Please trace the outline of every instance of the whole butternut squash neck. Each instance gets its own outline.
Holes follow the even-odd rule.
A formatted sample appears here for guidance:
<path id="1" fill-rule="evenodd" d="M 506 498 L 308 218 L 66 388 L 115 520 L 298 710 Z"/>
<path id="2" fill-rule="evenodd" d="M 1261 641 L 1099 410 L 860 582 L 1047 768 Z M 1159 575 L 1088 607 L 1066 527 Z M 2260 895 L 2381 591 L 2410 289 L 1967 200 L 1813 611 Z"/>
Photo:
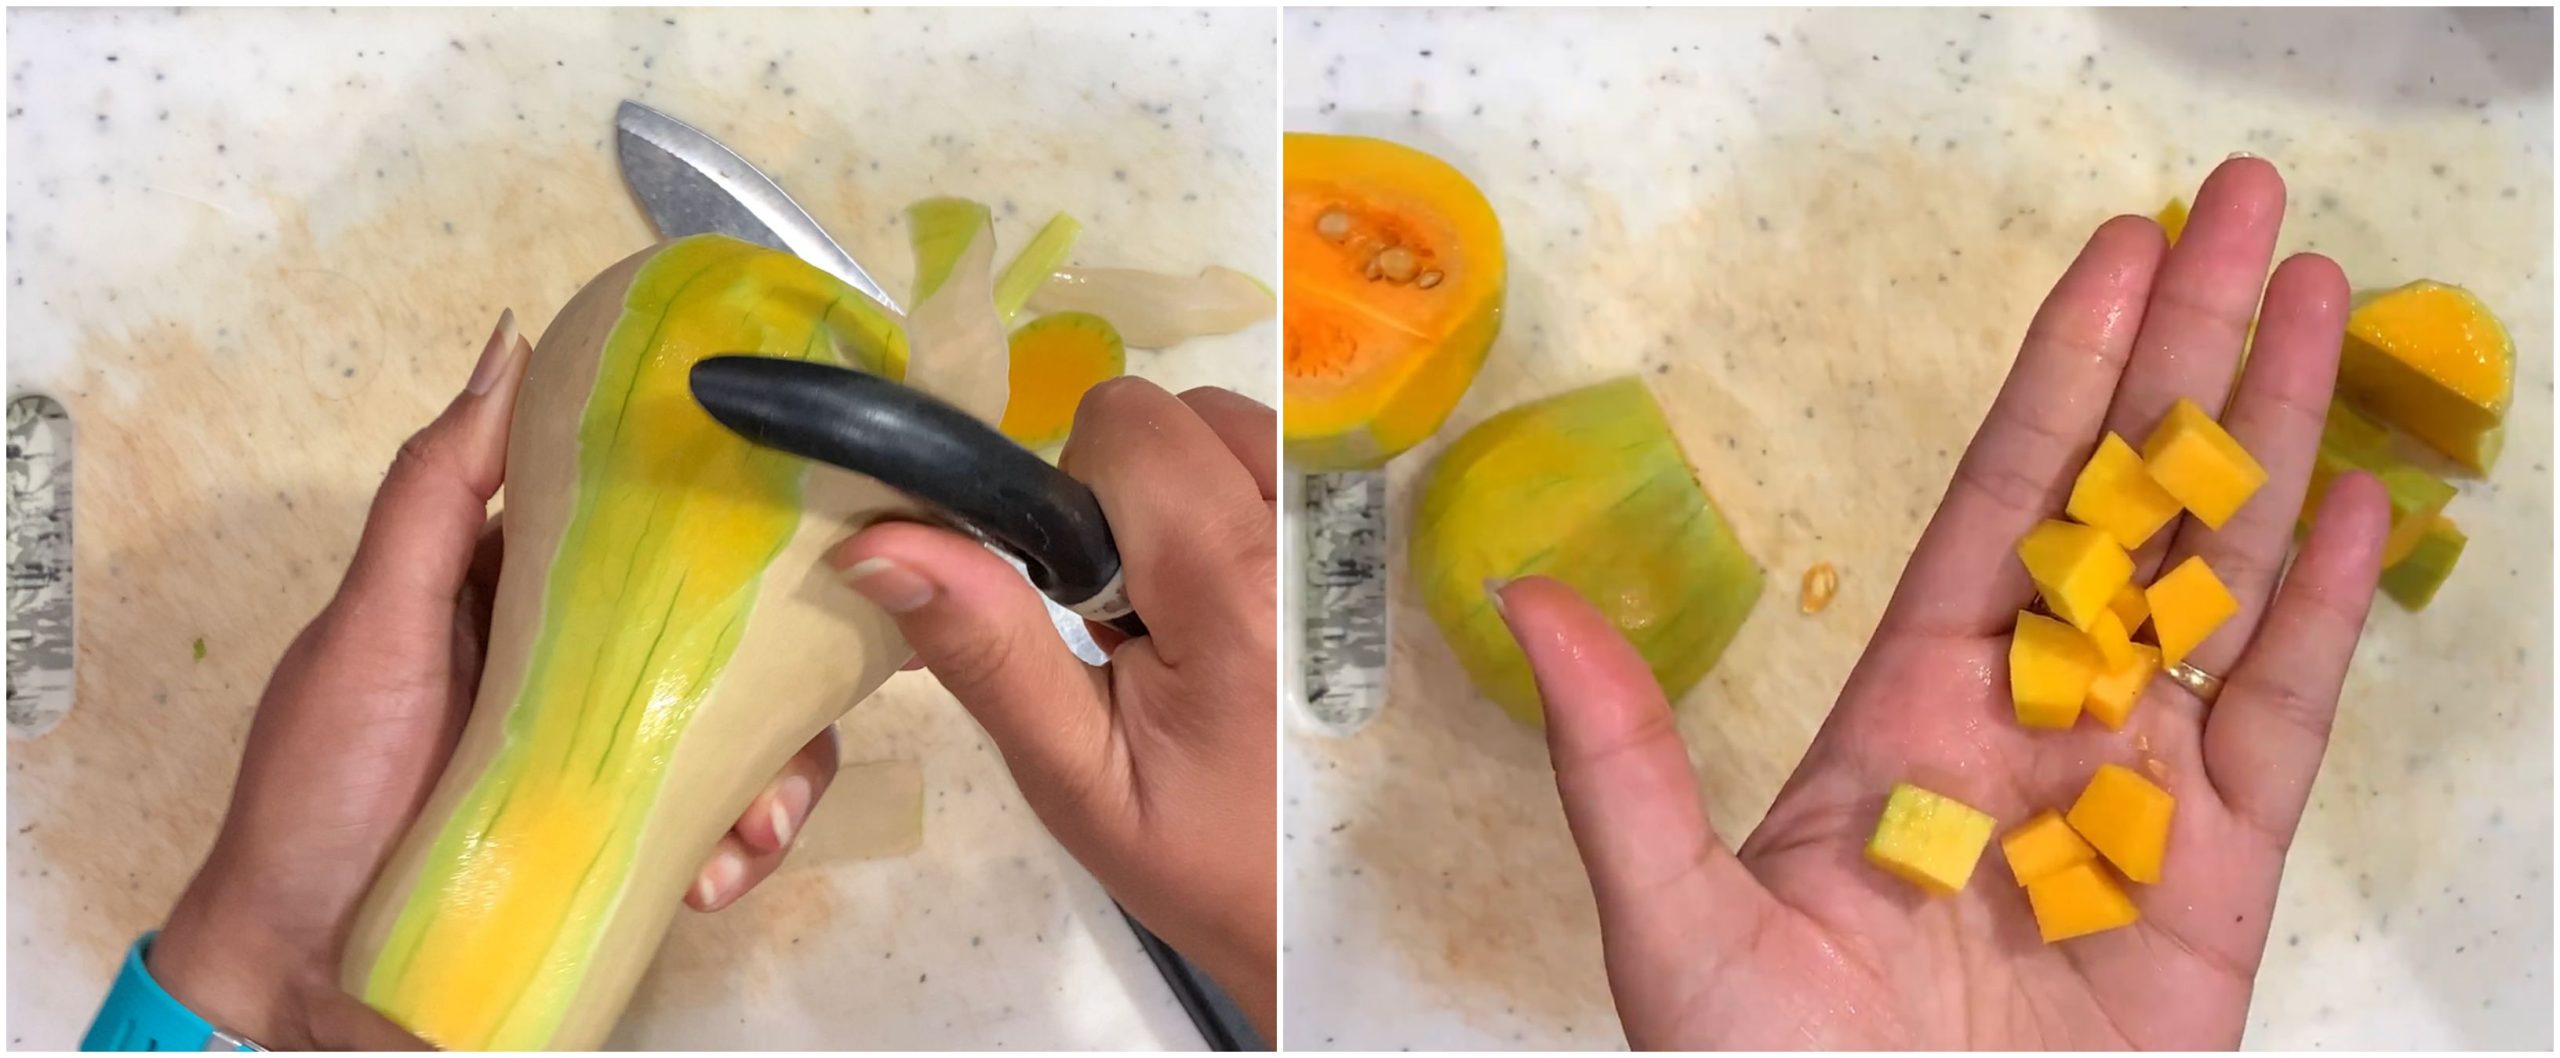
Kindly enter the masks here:
<path id="1" fill-rule="evenodd" d="M 712 421 L 688 395 L 689 370 L 700 358 L 732 351 L 840 362 L 899 377 L 906 357 L 897 324 L 849 288 L 795 258 L 722 237 L 702 236 L 666 245 L 635 272 L 601 351 L 577 427 L 572 512 L 546 573 L 527 674 L 505 714 L 503 744 L 445 820 L 365 982 L 364 999 L 440 1047 L 509 1049 L 544 1046 L 575 994 L 632 868 L 639 832 L 689 722 L 733 656 L 767 568 L 801 523 L 804 463 L 745 443 Z"/>

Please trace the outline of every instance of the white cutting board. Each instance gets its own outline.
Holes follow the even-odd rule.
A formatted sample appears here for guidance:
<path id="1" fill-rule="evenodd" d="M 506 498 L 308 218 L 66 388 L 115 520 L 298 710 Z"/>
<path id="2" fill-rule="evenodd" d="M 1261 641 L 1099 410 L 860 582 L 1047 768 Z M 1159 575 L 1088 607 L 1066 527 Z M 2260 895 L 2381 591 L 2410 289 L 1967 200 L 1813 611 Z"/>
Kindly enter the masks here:
<path id="1" fill-rule="evenodd" d="M 9 1043 L 55 1049 L 75 1044 L 127 943 L 159 921 L 212 839 L 256 694 L 285 642 L 331 590 L 393 449 L 457 390 L 502 306 L 534 334 L 587 278 L 654 238 L 615 171 L 611 123 L 617 101 L 634 96 L 701 126 L 768 170 L 894 291 L 910 273 L 899 207 L 926 194 L 967 194 L 995 205 L 1002 244 L 1015 246 L 1056 209 L 1084 222 L 1073 261 L 1187 272 L 1216 263 L 1275 280 L 1272 12 L 131 10 L 10 13 L 8 381 L 61 397 L 79 432 L 77 704 L 58 729 L 8 747 Z M 614 1043 L 648 1048 L 1193 1048 L 1200 1040 L 1100 889 L 1036 824 L 976 726 L 926 675 L 901 675 L 845 723 L 848 762 L 899 762 L 853 771 L 811 823 L 813 847 L 736 908 L 713 917 L 685 913 Z M 1212 382 L 1274 400 L 1273 325 L 1165 353 L 1133 352 L 1130 367 L 1175 389 Z M 924 811 L 921 846 L 902 855 L 854 803 Z"/>
<path id="2" fill-rule="evenodd" d="M 2507 458 L 2449 509 L 2473 538 L 2456 576 L 2423 616 L 2378 602 L 2350 680 L 2332 748 L 2288 869 L 2247 1037 L 2253 1047 L 2549 1047 L 2551 1043 L 2551 23 L 2548 13 L 2051 11 L 1588 12 L 1291 10 L 1284 17 L 1284 127 L 1393 137 L 1438 153 L 1477 179 L 1503 220 L 1512 276 L 1501 341 L 1439 437 L 1393 464 L 1391 512 L 1408 518 L 1417 476 L 1450 440 L 1503 407 L 1638 370 L 1669 410 L 1702 479 L 1768 573 L 1768 592 L 1720 667 L 1682 702 L 1681 723 L 1720 832 L 1737 841 L 1758 821 L 1839 690 L 2038 302 L 2092 227 L 2113 212 L 2150 212 L 2236 149 L 2274 158 L 2294 191 L 2283 246 L 2332 254 L 2360 287 L 2430 276 L 2471 285 L 2513 328 L 2521 362 Z M 1285 743 L 1286 1033 L 1291 1047 L 1581 1047 L 1623 1042 L 1607 1000 L 1590 900 L 1558 810 L 1541 741 L 1474 694 L 1398 569 L 1392 697 L 1376 724 L 1346 739 L 1300 732 Z M 1797 613 L 1798 577 L 1817 560 L 1840 567 L 1839 598 L 1818 617 Z"/>

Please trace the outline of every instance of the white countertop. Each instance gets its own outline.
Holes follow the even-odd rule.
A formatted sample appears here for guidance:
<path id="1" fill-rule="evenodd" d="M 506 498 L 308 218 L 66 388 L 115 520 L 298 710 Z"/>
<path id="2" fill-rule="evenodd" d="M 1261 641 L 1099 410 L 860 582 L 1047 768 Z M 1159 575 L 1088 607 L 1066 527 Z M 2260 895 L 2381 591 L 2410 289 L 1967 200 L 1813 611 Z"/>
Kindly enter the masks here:
<path id="1" fill-rule="evenodd" d="M 2521 360 L 2507 458 L 2448 509 L 2473 536 L 2458 573 L 2424 615 L 2376 603 L 2324 769 L 2288 868 L 2246 1039 L 2254 1048 L 2551 1046 L 2551 23 L 2548 13 L 1932 10 L 1796 12 L 1290 11 L 1284 17 L 1284 127 L 1381 135 L 1431 150 L 1473 176 L 1504 220 L 1512 278 L 1502 339 L 1441 435 L 1391 468 L 1392 513 L 1405 516 L 1416 476 L 1450 439 L 1504 407 L 1617 374 L 1644 371 L 1714 495 L 1769 574 L 1770 589 L 1719 669 L 1684 699 L 1681 720 L 1721 833 L 1738 840 L 1760 818 L 1839 689 L 2036 305 L 2091 227 L 2113 212 L 2150 212 L 2236 149 L 2273 158 L 2294 192 L 2283 247 L 2330 253 L 2360 288 L 2435 277 L 2477 290 L 2513 328 Z M 1398 572 L 1392 696 L 1378 722 L 1343 739 L 1297 731 L 1285 744 L 1285 1030 L 1292 1047 L 1608 1046 L 1623 1042 L 1605 992 L 1589 896 L 1562 824 L 1541 742 L 1473 692 Z M 1796 612 L 1796 578 L 1816 560 L 1840 566 L 1839 598 L 1817 618 Z"/>
<path id="2" fill-rule="evenodd" d="M 988 200 L 1008 249 L 1057 209 L 1084 222 L 1072 261 L 1187 273 L 1215 263 L 1276 280 L 1275 17 L 1271 11 L 445 10 L 125 10 L 9 13 L 9 386 L 61 398 L 78 434 L 78 681 L 72 714 L 48 735 L 9 743 L 9 1044 L 57 1049 L 75 1044 L 127 943 L 159 921 L 212 838 L 256 693 L 286 641 L 331 589 L 391 452 L 457 389 L 501 306 L 534 334 L 587 278 L 654 239 L 618 177 L 610 132 L 616 101 L 635 96 L 701 126 L 767 170 L 894 290 L 910 272 L 899 207 L 933 193 Z M 743 904 L 716 916 L 683 915 L 614 1043 L 645 1048 L 1198 1048 L 1200 1040 L 1098 886 L 1037 826 L 975 724 L 925 675 L 901 675 L 845 722 L 846 779 L 816 813 L 805 850 Z M 1130 368 L 1175 388 L 1212 382 L 1274 400 L 1272 324 L 1165 352 L 1133 352 Z M 923 800 L 921 846 L 852 832 L 861 798 Z"/>

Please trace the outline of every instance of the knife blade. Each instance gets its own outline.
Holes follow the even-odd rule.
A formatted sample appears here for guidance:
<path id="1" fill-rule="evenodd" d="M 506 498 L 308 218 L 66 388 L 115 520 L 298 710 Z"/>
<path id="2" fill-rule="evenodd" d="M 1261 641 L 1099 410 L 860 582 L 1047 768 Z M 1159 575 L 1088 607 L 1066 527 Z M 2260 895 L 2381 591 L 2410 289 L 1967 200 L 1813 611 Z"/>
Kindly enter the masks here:
<path id="1" fill-rule="evenodd" d="M 893 312 L 903 310 L 810 215 L 765 174 L 709 135 L 643 103 L 625 100 L 616 114 L 617 143 L 623 175 L 659 233 L 669 239 L 714 232 L 788 252 L 846 282 Z"/>

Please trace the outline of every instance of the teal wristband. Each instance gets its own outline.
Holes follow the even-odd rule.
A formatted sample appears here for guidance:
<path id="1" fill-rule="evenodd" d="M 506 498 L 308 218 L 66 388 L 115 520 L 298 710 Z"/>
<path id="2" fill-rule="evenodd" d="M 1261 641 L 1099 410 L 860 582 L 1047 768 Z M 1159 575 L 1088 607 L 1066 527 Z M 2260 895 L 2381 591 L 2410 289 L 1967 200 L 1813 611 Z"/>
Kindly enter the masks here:
<path id="1" fill-rule="evenodd" d="M 82 1051 L 254 1051 L 262 1049 L 247 1041 L 221 1031 L 166 992 L 150 975 L 144 960 L 157 931 L 144 934 L 127 952 L 119 973 L 98 1014 L 81 1043 Z"/>

